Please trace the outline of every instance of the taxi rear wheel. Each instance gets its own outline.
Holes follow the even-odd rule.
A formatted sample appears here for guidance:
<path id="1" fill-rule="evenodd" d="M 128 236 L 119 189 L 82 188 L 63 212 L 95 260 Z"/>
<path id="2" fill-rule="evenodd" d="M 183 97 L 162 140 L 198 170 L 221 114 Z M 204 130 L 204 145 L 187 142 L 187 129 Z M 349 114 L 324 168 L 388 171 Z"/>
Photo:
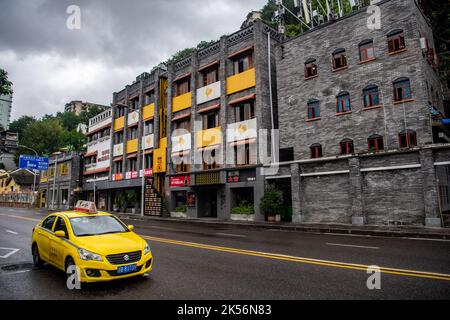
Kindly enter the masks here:
<path id="1" fill-rule="evenodd" d="M 32 248 L 33 266 L 37 268 L 38 267 L 42 266 L 43 263 L 40 257 L 39 252 L 38 246 L 35 243 Z"/>

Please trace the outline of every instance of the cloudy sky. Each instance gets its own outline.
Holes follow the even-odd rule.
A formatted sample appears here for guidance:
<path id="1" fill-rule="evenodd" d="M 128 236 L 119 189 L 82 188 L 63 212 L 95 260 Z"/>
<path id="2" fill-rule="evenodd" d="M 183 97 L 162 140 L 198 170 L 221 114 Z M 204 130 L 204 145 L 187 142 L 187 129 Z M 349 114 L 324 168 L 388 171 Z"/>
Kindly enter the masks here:
<path id="1" fill-rule="evenodd" d="M 267 0 L 50 0 L 0 0 L 0 67 L 6 70 L 14 84 L 14 93 L 12 118 L 15 119 L 23 115 L 41 116 L 45 114 L 63 110 L 65 103 L 74 100 L 80 100 L 109 105 L 112 99 L 112 92 L 121 90 L 126 84 L 130 84 L 136 76 L 165 60 L 178 50 L 195 45 L 202 40 L 217 40 L 222 35 L 237 31 L 250 10 L 260 10 Z M 81 30 L 70 30 L 65 26 L 70 15 L 66 12 L 69 5 L 77 5 L 81 10 Z"/>

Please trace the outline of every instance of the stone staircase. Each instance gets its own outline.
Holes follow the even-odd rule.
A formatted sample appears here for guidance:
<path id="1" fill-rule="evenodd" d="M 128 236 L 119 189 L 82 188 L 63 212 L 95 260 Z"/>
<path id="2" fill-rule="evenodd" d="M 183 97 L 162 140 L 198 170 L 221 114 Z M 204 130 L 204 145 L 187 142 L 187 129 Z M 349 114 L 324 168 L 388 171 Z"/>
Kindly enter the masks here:
<path id="1" fill-rule="evenodd" d="M 152 216 L 164 216 L 168 215 L 168 212 L 166 207 L 164 203 L 164 199 L 163 198 L 153 186 L 149 185 L 147 185 L 145 191 L 145 215 Z"/>

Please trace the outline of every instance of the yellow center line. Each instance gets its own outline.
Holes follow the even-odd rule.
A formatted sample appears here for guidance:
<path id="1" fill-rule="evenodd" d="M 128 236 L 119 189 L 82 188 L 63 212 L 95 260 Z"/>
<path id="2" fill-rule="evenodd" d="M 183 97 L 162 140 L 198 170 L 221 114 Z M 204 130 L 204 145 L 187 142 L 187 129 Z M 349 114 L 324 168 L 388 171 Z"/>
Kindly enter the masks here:
<path id="1" fill-rule="evenodd" d="M 189 242 L 149 236 L 142 236 L 144 239 L 157 242 L 176 245 L 210 250 L 224 252 L 260 257 L 269 259 L 294 262 L 308 264 L 355 270 L 366 271 L 372 266 L 360 264 L 347 263 L 325 260 L 300 257 L 278 254 L 256 251 L 232 248 Z M 445 274 L 421 271 L 383 267 L 379 267 L 381 273 L 421 278 L 426 278 L 440 280 L 450 281 L 450 274 Z"/>

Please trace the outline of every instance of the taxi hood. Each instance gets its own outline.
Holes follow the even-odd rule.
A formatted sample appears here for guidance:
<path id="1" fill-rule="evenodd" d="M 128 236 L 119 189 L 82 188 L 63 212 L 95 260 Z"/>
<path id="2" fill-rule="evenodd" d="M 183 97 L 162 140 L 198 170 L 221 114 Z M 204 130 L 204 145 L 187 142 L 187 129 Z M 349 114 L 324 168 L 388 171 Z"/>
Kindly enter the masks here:
<path id="1" fill-rule="evenodd" d="M 90 236 L 81 237 L 77 237 L 75 242 L 78 247 L 82 248 L 97 254 L 104 256 L 112 254 L 128 253 L 131 252 L 144 250 L 146 244 L 145 240 L 133 232 L 127 232 L 123 233 L 119 233 L 109 234 Z"/>

